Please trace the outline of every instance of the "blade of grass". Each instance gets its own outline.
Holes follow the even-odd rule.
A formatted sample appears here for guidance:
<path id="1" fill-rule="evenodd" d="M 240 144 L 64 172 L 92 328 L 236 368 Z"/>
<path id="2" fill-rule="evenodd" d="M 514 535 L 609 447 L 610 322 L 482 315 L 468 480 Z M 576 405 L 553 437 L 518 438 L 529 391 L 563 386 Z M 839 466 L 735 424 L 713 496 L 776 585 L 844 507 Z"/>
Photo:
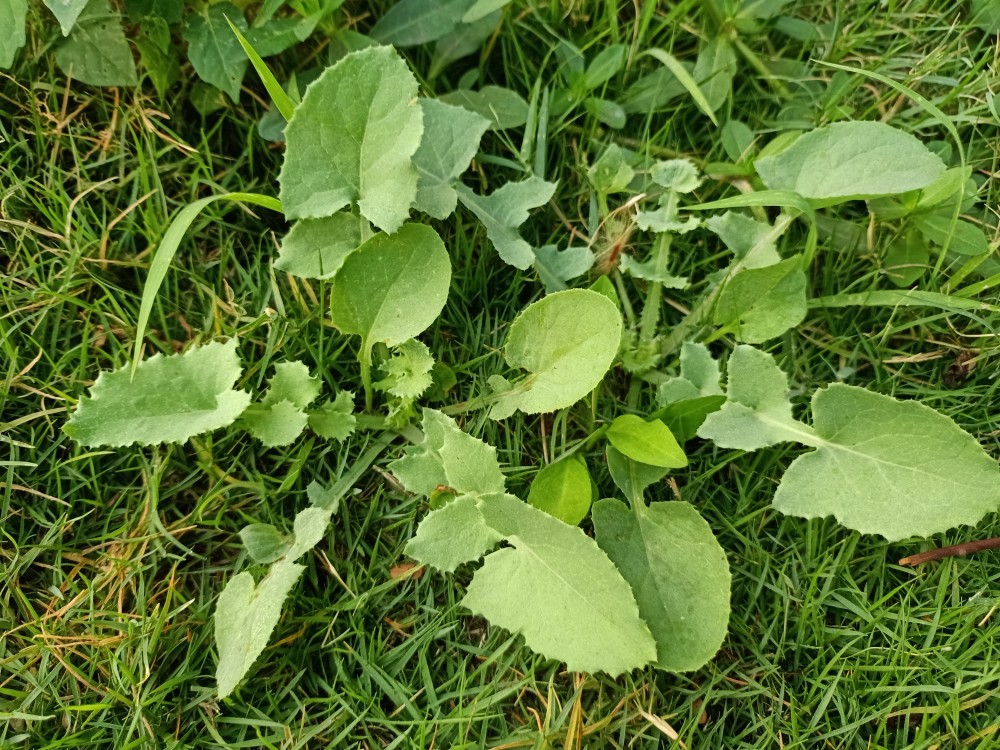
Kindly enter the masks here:
<path id="1" fill-rule="evenodd" d="M 677 79 L 685 88 L 701 111 L 708 117 L 715 126 L 719 128 L 719 124 L 707 99 L 697 83 L 684 66 L 674 57 L 662 49 L 652 48 L 640 54 L 652 57 L 662 63 Z"/>
<path id="2" fill-rule="evenodd" d="M 266 89 L 272 101 L 279 112 L 286 121 L 290 120 L 294 112 L 295 104 L 282 87 L 268 67 L 235 25 L 227 17 L 227 21 Z"/>

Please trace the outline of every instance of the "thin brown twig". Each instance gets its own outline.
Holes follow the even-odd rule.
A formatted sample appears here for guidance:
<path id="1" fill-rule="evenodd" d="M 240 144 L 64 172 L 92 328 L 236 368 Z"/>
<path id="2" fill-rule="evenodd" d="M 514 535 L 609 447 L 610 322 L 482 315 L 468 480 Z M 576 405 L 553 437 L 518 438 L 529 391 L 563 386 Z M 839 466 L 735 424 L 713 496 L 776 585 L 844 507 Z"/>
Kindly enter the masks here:
<path id="1" fill-rule="evenodd" d="M 954 557 L 960 557 L 992 549 L 1000 549 L 1000 537 L 992 538 L 943 547 L 899 559 L 899 565 L 915 566 L 930 561 Z"/>

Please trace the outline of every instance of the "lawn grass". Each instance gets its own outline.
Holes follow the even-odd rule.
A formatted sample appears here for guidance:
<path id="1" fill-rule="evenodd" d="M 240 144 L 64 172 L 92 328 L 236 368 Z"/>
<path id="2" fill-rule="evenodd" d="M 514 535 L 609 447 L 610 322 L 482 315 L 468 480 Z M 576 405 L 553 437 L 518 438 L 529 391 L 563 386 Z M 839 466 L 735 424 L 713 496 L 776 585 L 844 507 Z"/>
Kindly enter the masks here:
<path id="1" fill-rule="evenodd" d="M 695 444 L 690 467 L 674 474 L 677 490 L 705 516 L 727 552 L 733 573 L 733 614 L 724 648 L 709 666 L 685 676 L 645 670 L 616 679 L 566 673 L 458 605 L 470 574 L 400 576 L 403 548 L 425 508 L 378 471 L 367 472 L 315 552 L 268 648 L 236 695 L 221 704 L 214 695 L 213 604 L 227 579 L 249 565 L 236 532 L 248 522 L 284 524 L 305 501 L 307 482 L 336 480 L 370 445 L 362 434 L 341 445 L 305 438 L 285 449 L 265 449 L 241 433 L 217 432 L 171 448 L 86 451 L 60 432 L 68 412 L 98 372 L 127 362 L 149 257 L 174 212 L 194 198 L 237 188 L 275 194 L 280 152 L 256 134 L 262 88 L 253 83 L 236 106 L 202 119 L 183 100 L 68 84 L 43 54 L 54 32 L 35 9 L 29 47 L 0 83 L 0 747 L 314 748 L 668 747 L 783 748 L 988 748 L 1000 746 L 1000 572 L 995 553 L 907 569 L 894 561 L 933 544 L 1000 535 L 997 518 L 929 540 L 893 544 L 847 531 L 833 522 L 781 517 L 767 502 L 796 450 L 782 447 L 748 455 Z M 823 61 L 881 73 L 914 88 L 949 116 L 979 177 L 995 236 L 997 120 L 989 105 L 997 83 L 997 40 L 968 25 L 961 6 L 944 0 L 791 4 L 785 11 L 800 22 L 744 38 L 749 51 L 776 71 L 767 80 L 744 58 L 725 117 L 741 119 L 763 139 L 796 123 L 822 122 L 843 107 L 856 118 L 883 119 L 945 143 L 950 136 L 927 108 L 874 79 L 840 75 Z M 172 352 L 193 341 L 238 333 L 248 370 L 241 388 L 261 388 L 275 360 L 302 358 L 329 384 L 352 388 L 353 343 L 329 326 L 324 287 L 278 273 L 270 267 L 284 224 L 267 211 L 215 204 L 196 222 L 159 294 L 145 351 Z M 931 309 L 817 308 L 803 325 L 768 346 L 787 370 L 801 406 L 813 389 L 838 378 L 884 393 L 920 400 L 952 417 L 998 456 L 995 314 L 960 315 Z M 437 94 L 452 89 L 467 69 L 525 94 L 552 83 L 557 40 L 569 38 L 589 55 L 614 40 L 691 59 L 708 24 L 700 2 L 663 5 L 554 0 L 516 4 L 484 55 L 459 62 L 425 85 Z M 589 236 L 596 230 L 584 169 L 609 139 L 658 153 L 683 153 L 705 164 L 727 160 L 717 132 L 685 96 L 646 116 L 632 115 L 622 133 L 610 132 L 582 111 L 544 123 L 544 138 L 490 137 L 477 179 L 535 168 L 561 183 L 554 202 L 533 217 L 528 234 L 539 244 Z M 497 262 L 477 221 L 460 210 L 456 220 L 437 225 L 451 252 L 455 276 L 450 300 L 427 343 L 459 376 L 446 404 L 474 398 L 503 366 L 498 351 L 515 313 L 542 292 L 536 280 Z M 586 407 L 553 424 L 551 415 L 490 422 L 481 411 L 465 417 L 464 428 L 496 445 L 514 492 L 522 495 L 538 467 L 585 437 Z M 846 248 L 823 238 L 810 276 L 814 297 L 887 287 L 879 255 L 888 237 Z M 680 272 L 700 278 L 720 266 L 721 250 L 701 232 L 679 246 Z M 946 263 L 923 288 L 946 291 L 958 266 Z M 948 371 L 967 350 L 976 366 L 957 382 Z M 698 193 L 705 202 L 733 192 L 721 178 Z M 998 273 L 991 257 L 955 287 Z M 353 17 L 378 16 L 384 3 L 352 3 Z M 840 215 L 867 229 L 863 207 L 849 206 Z M 427 50 L 408 55 L 418 74 L 431 64 Z M 805 239 L 804 225 L 784 239 L 786 254 Z M 624 399 L 628 378 L 616 372 L 608 379 Z M 310 49 L 282 57 L 288 72 Z M 594 472 L 605 496 L 613 491 L 606 473 Z M 633 70 L 652 71 L 654 61 L 635 57 Z M 677 292 L 668 302 L 684 307 L 693 298 Z M 634 82 L 631 70 L 611 86 Z"/>

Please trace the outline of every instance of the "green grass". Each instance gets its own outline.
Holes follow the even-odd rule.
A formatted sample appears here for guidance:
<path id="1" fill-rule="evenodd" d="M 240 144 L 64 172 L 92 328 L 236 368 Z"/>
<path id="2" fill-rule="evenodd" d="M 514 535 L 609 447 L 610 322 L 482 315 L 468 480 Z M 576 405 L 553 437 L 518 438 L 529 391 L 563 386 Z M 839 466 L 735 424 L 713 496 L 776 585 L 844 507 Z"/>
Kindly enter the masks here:
<path id="1" fill-rule="evenodd" d="M 203 120 L 184 102 L 187 82 L 172 101 L 66 83 L 42 54 L 54 37 L 35 10 L 35 33 L 12 76 L 0 78 L 0 711 L 0 747 L 97 747 L 362 747 L 664 747 L 673 731 L 690 748 L 992 748 L 1000 743 L 1000 574 L 995 554 L 905 569 L 894 561 L 929 544 L 1000 535 L 997 519 L 932 540 L 890 545 L 825 522 L 781 517 L 767 503 L 794 451 L 777 449 L 747 455 L 699 445 L 675 484 L 716 530 L 733 568 L 733 614 L 724 648 L 710 665 L 688 676 L 642 671 L 618 679 L 565 673 L 459 607 L 467 573 L 396 578 L 392 571 L 425 508 L 377 472 L 368 472 L 313 555 L 268 649 L 231 701 L 216 701 L 211 617 L 215 596 L 246 560 L 236 532 L 248 522 L 285 523 L 305 502 L 305 485 L 338 477 L 367 447 L 364 435 L 340 446 L 306 438 L 286 449 L 266 450 L 240 434 L 219 432 L 170 449 L 82 451 L 60 432 L 68 411 L 99 371 L 126 363 L 149 259 L 173 212 L 193 199 L 221 189 L 275 193 L 280 153 L 255 135 L 261 108 L 253 97 Z M 779 70 L 767 81 L 743 58 L 733 98 L 721 114 L 746 121 L 762 140 L 792 123 L 822 121 L 843 110 L 913 128 L 926 140 L 949 140 L 930 113 L 877 81 L 837 74 L 821 60 L 879 72 L 915 88 L 950 117 L 981 180 L 991 236 L 995 236 L 996 121 L 988 105 L 998 71 L 994 39 L 966 25 L 961 8 L 944 0 L 791 4 L 785 11 L 818 30 L 819 38 L 801 41 L 774 29 L 744 37 L 750 52 Z M 270 265 L 284 225 L 267 212 L 216 204 L 197 221 L 159 295 L 146 350 L 170 352 L 196 339 L 239 333 L 248 371 L 242 387 L 261 388 L 274 360 L 302 358 L 330 385 L 353 387 L 353 345 L 328 325 L 323 286 L 274 273 Z M 990 312 L 966 317 L 919 309 L 815 309 L 805 324 L 771 345 L 799 394 L 836 379 L 929 404 L 951 416 L 998 455 L 995 318 Z M 457 63 L 427 85 L 438 94 L 451 89 L 467 69 L 528 95 L 553 81 L 557 39 L 570 38 L 590 56 L 613 40 L 691 60 L 707 24 L 699 3 L 685 2 L 635 16 L 630 2 L 519 2 L 484 55 Z M 533 241 L 566 243 L 568 228 L 585 238 L 596 229 L 584 169 L 608 138 L 709 163 L 726 160 L 717 133 L 687 98 L 677 98 L 661 112 L 632 116 L 622 133 L 609 132 L 582 111 L 546 123 L 544 156 L 536 137 L 525 149 L 560 186 L 555 202 L 532 219 Z M 498 352 L 513 315 L 541 292 L 538 284 L 496 261 L 477 222 L 463 212 L 439 228 L 452 254 L 456 276 L 450 301 L 427 343 L 459 376 L 448 403 L 475 397 L 502 365 Z M 479 412 L 463 424 L 497 446 L 514 492 L 524 491 L 539 465 L 585 437 L 585 408 L 554 424 L 550 416 L 490 422 Z M 839 249 L 824 238 L 811 271 L 814 296 L 886 288 L 879 257 L 889 237 L 880 229 L 872 243 Z M 720 248 L 699 232 L 678 243 L 679 271 L 700 279 L 720 265 Z M 515 175 L 524 143 L 491 137 L 478 179 Z M 945 377 L 961 351 L 975 354 L 975 368 L 958 384 Z M 711 180 L 698 197 L 707 201 L 732 192 L 726 180 Z M 942 290 L 956 269 L 947 265 L 924 288 Z M 416 72 L 428 70 L 431 55 L 419 48 L 409 55 Z M 280 60 L 287 73 L 312 49 L 305 45 Z M 851 206 L 840 215 L 867 229 L 863 208 Z M 991 257 L 964 284 L 998 273 Z M 624 400 L 628 378 L 617 372 L 607 381 Z M 804 241 L 804 225 L 784 239 L 786 253 Z M 614 87 L 654 67 L 643 58 Z M 604 493 L 612 492 L 607 474 L 595 471 Z M 685 306 L 693 298 L 681 292 L 668 301 Z"/>

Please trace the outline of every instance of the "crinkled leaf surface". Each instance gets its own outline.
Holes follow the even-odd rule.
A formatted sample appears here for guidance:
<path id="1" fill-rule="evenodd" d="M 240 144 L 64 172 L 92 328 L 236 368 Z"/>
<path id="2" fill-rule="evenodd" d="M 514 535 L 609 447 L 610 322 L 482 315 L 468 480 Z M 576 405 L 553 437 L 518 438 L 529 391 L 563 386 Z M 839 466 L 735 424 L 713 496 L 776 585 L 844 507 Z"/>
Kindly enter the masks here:
<path id="1" fill-rule="evenodd" d="M 89 4 L 85 14 L 78 19 L 70 36 L 55 50 L 55 59 L 60 68 L 75 80 L 94 86 L 135 86 L 139 82 L 134 60 L 118 14 L 112 12 L 106 0 L 98 0 Z"/>
<path id="2" fill-rule="evenodd" d="M 541 468 L 532 482 L 527 499 L 529 504 L 572 526 L 578 525 L 589 512 L 594 492 L 594 485 L 584 460 L 578 456 L 570 456 Z"/>
<path id="3" fill-rule="evenodd" d="M 276 269 L 304 278 L 325 279 L 332 278 L 340 268 L 345 258 L 361 244 L 363 219 L 347 212 L 339 212 L 330 216 L 317 219 L 303 219 L 296 222 L 282 241 L 278 256 L 274 264 Z"/>
<path id="4" fill-rule="evenodd" d="M 490 124 L 489 120 L 465 108 L 444 103 L 435 99 L 420 99 L 423 115 L 424 131 L 420 145 L 413 157 L 413 163 L 419 175 L 414 207 L 438 219 L 445 219 L 455 211 L 458 198 L 455 188 L 456 181 L 467 168 L 478 150 L 480 141 Z"/>
<path id="5" fill-rule="evenodd" d="M 422 395 L 433 383 L 432 373 L 434 360 L 428 347 L 414 338 L 398 346 L 391 357 L 382 364 L 383 380 L 376 384 L 377 387 L 403 399 L 415 399 Z"/>
<path id="6" fill-rule="evenodd" d="M 415 536 L 406 544 L 406 554 L 420 562 L 446 572 L 452 572 L 461 564 L 478 560 L 502 539 L 499 533 L 487 525 L 477 504 L 478 498 L 472 495 L 465 495 L 450 501 L 441 508 L 430 512 L 419 524 Z"/>
<path id="7" fill-rule="evenodd" d="M 657 646 L 656 666 L 671 671 L 688 671 L 700 668 L 716 654 L 726 636 L 730 606 L 730 572 L 725 554 L 708 524 L 691 504 L 679 501 L 659 502 L 629 510 L 620 500 L 604 499 L 594 505 L 593 518 L 597 542 L 631 586 L 642 618 L 649 627 Z"/>
<path id="8" fill-rule="evenodd" d="M 54 15 L 59 23 L 64 36 L 68 36 L 75 24 L 78 18 L 88 3 L 88 0 L 44 0 L 44 3 Z"/>
<path id="9" fill-rule="evenodd" d="M 333 401 L 323 404 L 318 410 L 311 412 L 308 416 L 308 427 L 318 435 L 325 438 L 340 441 L 346 440 L 356 429 L 357 420 L 354 414 L 354 393 L 347 391 L 340 391 Z"/>
<path id="10" fill-rule="evenodd" d="M 548 295 L 525 308 L 511 326 L 505 346 L 505 359 L 511 367 L 527 370 L 530 374 L 500 393 L 490 412 L 492 419 L 503 419 L 518 410 L 528 414 L 547 412 L 570 406 L 596 388 L 610 367 L 617 353 L 621 339 L 622 321 L 617 306 L 602 294 L 590 290 L 572 289 Z"/>
<path id="11" fill-rule="evenodd" d="M 796 255 L 779 263 L 762 268 L 746 269 L 738 273 L 727 282 L 720 295 L 713 313 L 713 322 L 718 326 L 724 326 L 732 331 L 737 340 L 749 343 L 760 343 L 780 335 L 803 321 L 807 313 L 807 278 L 802 266 L 802 256 Z"/>
<path id="12" fill-rule="evenodd" d="M 463 603 L 474 613 L 487 618 L 492 624 L 523 635 L 527 646 L 547 657 L 565 662 L 570 671 L 593 672 L 602 671 L 614 676 L 645 665 L 656 658 L 656 645 L 647 625 L 642 620 L 631 589 L 612 562 L 579 528 L 568 525 L 508 494 L 483 500 L 480 507 L 485 521 L 512 544 L 489 555 L 470 583 Z"/>
<path id="13" fill-rule="evenodd" d="M 183 36 L 188 44 L 188 57 L 198 76 L 204 81 L 226 93 L 232 101 L 238 102 L 241 86 L 249 61 L 229 24 L 231 21 L 243 35 L 248 32 L 248 26 L 241 10 L 228 1 L 205 6 L 202 12 L 191 14 Z"/>
<path id="14" fill-rule="evenodd" d="M 533 250 L 535 256 L 534 267 L 547 292 L 551 293 L 566 289 L 566 282 L 587 272 L 593 265 L 595 261 L 595 255 L 589 248 L 584 246 L 567 248 L 560 250 L 553 245 L 547 245 Z"/>
<path id="15" fill-rule="evenodd" d="M 99 375 L 88 396 L 83 398 L 64 429 L 76 441 L 87 446 L 126 446 L 136 442 L 142 445 L 183 442 L 193 436 L 232 424 L 249 405 L 250 395 L 233 387 L 242 370 L 236 350 L 236 339 L 223 343 L 214 343 L 192 348 L 183 354 L 166 356 L 158 354 L 140 363 L 132 380 L 130 365 Z"/>
<path id="16" fill-rule="evenodd" d="M 400 47 L 416 46 L 434 41 L 452 31 L 475 2 L 475 0 L 400 0 L 382 14 L 370 33 L 372 37 L 380 42 Z"/>
<path id="17" fill-rule="evenodd" d="M 682 468 L 688 464 L 687 457 L 667 426 L 657 419 L 647 421 L 636 415 L 621 415 L 615 419 L 609 427 L 605 437 L 620 452 L 627 457 L 640 463 L 663 468 Z"/>
<path id="18" fill-rule="evenodd" d="M 942 160 L 912 135 L 882 122 L 849 121 L 833 123 L 804 134 L 782 152 L 757 158 L 755 168 L 768 189 L 795 191 L 806 198 L 827 203 L 901 193 L 926 187 L 935 181 L 946 169 Z"/>
<path id="19" fill-rule="evenodd" d="M 548 202 L 554 193 L 556 185 L 537 177 L 531 177 L 519 183 L 508 183 L 487 196 L 479 196 L 463 185 L 457 185 L 458 198 L 484 225 L 488 237 L 503 261 L 523 271 L 529 268 L 535 259 L 535 255 L 530 244 L 521 237 L 517 230 L 529 217 L 529 209 L 541 206 Z"/>
<path id="20" fill-rule="evenodd" d="M 27 0 L 0 0 L 0 69 L 12 67 L 17 51 L 25 44 L 26 38 L 25 29 L 28 7 Z"/>
<path id="21" fill-rule="evenodd" d="M 392 234 L 406 219 L 417 193 L 418 174 L 410 159 L 419 147 L 423 131 L 422 110 L 417 101 L 417 83 L 404 60 L 391 47 L 371 47 L 347 54 L 310 85 L 285 130 L 287 149 L 279 178 L 281 203 L 288 218 L 318 218 L 329 216 L 356 201 L 362 215 L 378 227 Z"/>

